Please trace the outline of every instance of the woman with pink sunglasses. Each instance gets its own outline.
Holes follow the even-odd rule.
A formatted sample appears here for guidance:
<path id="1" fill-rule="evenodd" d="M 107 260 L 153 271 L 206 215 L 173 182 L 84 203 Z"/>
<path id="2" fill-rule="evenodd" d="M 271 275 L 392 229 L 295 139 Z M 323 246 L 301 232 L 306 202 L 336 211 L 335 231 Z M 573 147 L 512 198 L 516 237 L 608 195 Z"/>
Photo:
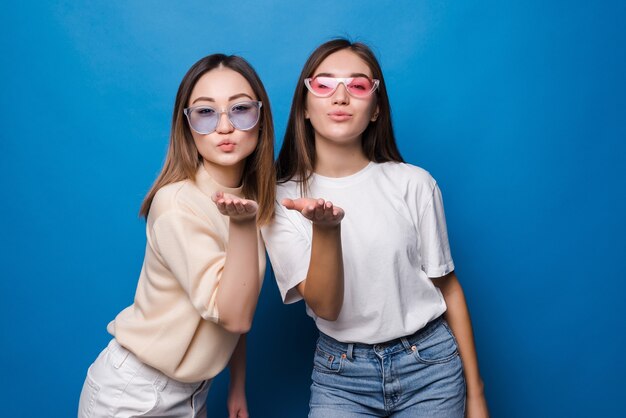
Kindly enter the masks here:
<path id="1" fill-rule="evenodd" d="M 229 364 L 231 380 L 228 402 L 229 418 L 246 418 L 248 414 L 245 392 L 246 334 L 251 325 L 265 270 L 265 251 L 258 227 L 271 219 L 274 207 L 275 175 L 273 164 L 273 124 L 268 96 L 257 74 L 247 61 L 240 57 L 215 54 L 201 59 L 188 70 L 179 87 L 174 107 L 169 148 L 163 169 L 145 198 L 140 213 L 146 220 L 147 243 L 143 265 L 133 303 L 117 315 L 107 328 L 113 338 L 88 370 L 80 398 L 78 414 L 79 418 L 152 416 L 167 417 L 207 417 L 206 397 L 213 378 Z"/>
<path id="2" fill-rule="evenodd" d="M 320 45 L 305 63 L 295 92 L 284 141 L 276 164 L 278 180 L 276 212 L 273 221 L 261 229 L 283 300 L 287 304 L 304 299 L 308 313 L 315 321 L 320 333 L 314 356 L 309 418 L 387 417 L 488 417 L 488 412 L 478 365 L 470 319 L 462 288 L 456 277 L 449 246 L 441 194 L 436 182 L 424 169 L 404 163 L 396 146 L 383 74 L 375 56 L 366 45 L 339 39 Z"/>

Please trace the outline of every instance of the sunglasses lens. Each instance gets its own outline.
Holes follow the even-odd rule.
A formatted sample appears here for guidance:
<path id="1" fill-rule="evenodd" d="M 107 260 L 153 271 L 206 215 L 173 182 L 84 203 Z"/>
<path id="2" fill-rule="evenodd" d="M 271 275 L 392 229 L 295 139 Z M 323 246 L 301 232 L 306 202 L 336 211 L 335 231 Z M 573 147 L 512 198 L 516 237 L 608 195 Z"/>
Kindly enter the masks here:
<path id="1" fill-rule="evenodd" d="M 203 134 L 208 134 L 214 132 L 217 126 L 219 118 L 219 114 L 213 108 L 207 107 L 197 107 L 192 109 L 188 115 L 188 119 L 191 126 L 196 132 Z"/>
<path id="2" fill-rule="evenodd" d="M 253 101 L 234 104 L 228 111 L 228 119 L 233 127 L 240 130 L 248 130 L 254 127 L 257 123 L 260 117 L 260 112 L 261 102 L 256 102 Z M 190 125 L 193 130 L 201 134 L 210 134 L 216 130 L 221 116 L 221 113 L 210 107 L 206 106 L 192 107 L 185 110 Z"/>
<path id="3" fill-rule="evenodd" d="M 372 92 L 373 88 L 373 82 L 369 79 L 365 77 L 355 77 L 347 84 L 347 88 L 350 94 L 356 97 L 366 97 Z"/>
<path id="4" fill-rule="evenodd" d="M 366 77 L 340 78 L 320 76 L 310 79 L 306 79 L 305 84 L 313 94 L 319 97 L 330 97 L 335 91 L 340 83 L 344 84 L 349 94 L 354 97 L 363 98 L 368 97 L 374 90 L 376 86 L 375 82 Z"/>
<path id="5" fill-rule="evenodd" d="M 260 113 L 258 102 L 241 102 L 243 103 L 238 103 L 231 107 L 228 113 L 229 119 L 234 127 L 240 130 L 248 130 L 254 127 L 257 123 L 259 119 Z"/>
<path id="6" fill-rule="evenodd" d="M 336 88 L 338 84 L 337 80 L 331 77 L 316 77 L 310 80 L 309 85 L 313 93 L 319 96 L 328 96 L 332 94 Z"/>

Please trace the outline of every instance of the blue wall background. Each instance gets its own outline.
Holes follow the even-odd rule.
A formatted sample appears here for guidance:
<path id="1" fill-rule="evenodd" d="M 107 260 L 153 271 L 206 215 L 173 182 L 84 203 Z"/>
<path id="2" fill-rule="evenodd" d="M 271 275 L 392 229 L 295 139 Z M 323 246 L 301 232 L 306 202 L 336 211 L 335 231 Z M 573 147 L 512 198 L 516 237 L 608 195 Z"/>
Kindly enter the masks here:
<path id="1" fill-rule="evenodd" d="M 453 255 L 469 301 L 489 404 L 493 417 L 623 417 L 622 397 L 626 390 L 624 277 L 620 264 L 625 260 L 626 122 L 626 5 L 618 1 L 460 1 L 262 2 L 156 1 L 124 2 L 5 2 L 0 5 L 1 83 L 0 191 L 1 246 L 0 317 L 2 366 L 0 392 L 3 417 L 74 416 L 86 369 L 108 341 L 105 325 L 132 300 L 145 246 L 144 222 L 137 217 L 138 207 L 164 161 L 175 91 L 187 68 L 200 57 L 216 51 L 243 55 L 256 67 L 270 92 L 280 146 L 295 82 L 306 57 L 320 43 L 341 34 L 370 43 L 385 69 L 399 145 L 406 160 L 430 170 L 444 191 Z M 282 306 L 274 280 L 267 277 L 249 343 L 248 402 L 254 417 L 305 417 L 315 328 L 301 304 Z M 227 375 L 218 376 L 208 400 L 215 417 L 225 416 Z"/>

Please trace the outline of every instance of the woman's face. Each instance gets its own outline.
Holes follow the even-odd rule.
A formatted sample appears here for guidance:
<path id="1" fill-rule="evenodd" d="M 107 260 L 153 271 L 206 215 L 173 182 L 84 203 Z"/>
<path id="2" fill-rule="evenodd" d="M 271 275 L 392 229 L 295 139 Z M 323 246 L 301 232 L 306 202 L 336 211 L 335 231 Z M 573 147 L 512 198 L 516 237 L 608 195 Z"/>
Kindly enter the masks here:
<path id="1" fill-rule="evenodd" d="M 356 98 L 350 95 L 343 84 L 339 84 L 335 92 L 330 97 L 317 97 L 307 90 L 305 113 L 305 117 L 310 120 L 314 130 L 316 142 L 321 141 L 329 141 L 340 144 L 349 145 L 360 144 L 361 136 L 370 122 L 376 119 L 378 111 L 375 93 L 363 98 Z M 344 49 L 327 56 L 313 73 L 311 78 L 321 75 L 331 77 L 352 77 L 364 75 L 372 80 L 372 73 L 367 63 L 353 52 L 348 49 Z"/>
<path id="2" fill-rule="evenodd" d="M 207 134 L 202 134 L 191 129 L 196 148 L 204 160 L 204 165 L 207 170 L 220 184 L 231 187 L 240 185 L 246 158 L 256 149 L 259 133 L 259 123 L 249 130 L 236 129 L 229 120 L 228 113 L 232 106 L 238 103 L 258 100 L 247 80 L 240 73 L 225 67 L 218 67 L 204 74 L 197 82 L 193 89 L 187 107 L 206 106 L 211 107 L 217 112 L 226 111 L 218 116 L 218 122 L 214 132 Z"/>

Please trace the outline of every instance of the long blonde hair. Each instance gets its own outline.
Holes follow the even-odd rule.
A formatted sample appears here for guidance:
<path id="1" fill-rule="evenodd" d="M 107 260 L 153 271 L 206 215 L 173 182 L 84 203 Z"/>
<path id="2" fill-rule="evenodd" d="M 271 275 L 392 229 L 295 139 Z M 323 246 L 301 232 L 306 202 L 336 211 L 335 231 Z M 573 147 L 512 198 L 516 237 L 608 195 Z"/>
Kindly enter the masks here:
<path id="1" fill-rule="evenodd" d="M 165 185 L 187 179 L 195 180 L 195 175 L 202 162 L 202 158 L 195 145 L 191 131 L 183 112 L 188 103 L 192 90 L 201 76 L 214 69 L 221 66 L 234 70 L 246 79 L 259 100 L 263 103 L 261 110 L 259 140 L 255 151 L 246 158 L 242 179 L 242 189 L 245 197 L 256 200 L 259 206 L 258 219 L 259 226 L 269 222 L 273 215 L 275 195 L 275 171 L 273 165 L 274 128 L 269 99 L 261 80 L 250 64 L 241 57 L 233 55 L 213 54 L 201 59 L 190 68 L 182 80 L 177 93 L 173 113 L 169 146 L 165 162 L 161 172 L 144 199 L 139 212 L 140 216 L 147 218 L 151 204 L 157 191 Z"/>

